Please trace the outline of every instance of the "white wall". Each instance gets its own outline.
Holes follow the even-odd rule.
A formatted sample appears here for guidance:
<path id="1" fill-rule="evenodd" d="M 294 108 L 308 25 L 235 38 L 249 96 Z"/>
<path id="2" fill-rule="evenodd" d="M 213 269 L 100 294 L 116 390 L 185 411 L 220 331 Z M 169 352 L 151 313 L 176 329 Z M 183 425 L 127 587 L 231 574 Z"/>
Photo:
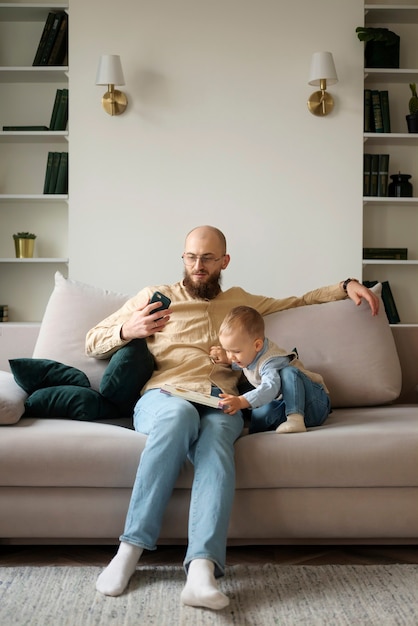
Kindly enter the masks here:
<path id="1" fill-rule="evenodd" d="M 185 233 L 197 224 L 210 223 L 222 229 L 228 238 L 232 261 L 224 277 L 224 286 L 238 283 L 252 292 L 286 296 L 361 273 L 362 224 L 362 148 L 363 46 L 356 37 L 355 27 L 363 23 L 363 0 L 303 0 L 287 3 L 276 0 L 124 0 L 104 6 L 102 0 L 70 0 L 70 276 L 82 281 L 130 293 L 147 284 L 177 281 L 182 275 L 181 255 Z M 307 84 L 311 53 L 320 50 L 332 50 L 340 82 L 329 88 L 337 104 L 331 116 L 321 119 L 309 114 L 305 101 L 314 88 Z M 98 58 L 103 53 L 122 55 L 129 107 L 124 115 L 112 118 L 101 109 L 101 97 L 106 89 L 94 85 Z"/>

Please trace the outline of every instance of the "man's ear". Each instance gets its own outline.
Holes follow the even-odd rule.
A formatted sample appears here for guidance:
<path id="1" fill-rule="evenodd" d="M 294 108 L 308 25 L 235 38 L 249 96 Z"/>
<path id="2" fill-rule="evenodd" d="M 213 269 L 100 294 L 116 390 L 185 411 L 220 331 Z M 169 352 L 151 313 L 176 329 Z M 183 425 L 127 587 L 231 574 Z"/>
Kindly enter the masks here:
<path id="1" fill-rule="evenodd" d="M 230 260 L 230 256 L 229 254 L 225 254 L 223 259 L 222 266 L 222 270 L 226 269 L 229 264 Z"/>

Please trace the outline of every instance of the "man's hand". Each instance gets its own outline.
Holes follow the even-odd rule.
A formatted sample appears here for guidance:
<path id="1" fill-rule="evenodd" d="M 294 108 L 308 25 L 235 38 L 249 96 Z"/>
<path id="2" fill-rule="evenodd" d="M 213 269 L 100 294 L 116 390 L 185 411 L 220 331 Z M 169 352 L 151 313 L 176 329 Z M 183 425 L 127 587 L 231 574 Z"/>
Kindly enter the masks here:
<path id="1" fill-rule="evenodd" d="M 231 365 L 231 361 L 227 358 L 226 351 L 220 346 L 211 346 L 209 355 L 213 363 L 218 364 L 224 364 Z"/>
<path id="2" fill-rule="evenodd" d="M 377 315 L 379 308 L 379 299 L 371 290 L 355 280 L 351 280 L 347 285 L 347 295 L 357 306 L 361 304 L 362 299 L 364 299 L 368 302 L 373 316 Z"/>
<path id="3" fill-rule="evenodd" d="M 236 396 L 229 394 L 220 394 L 221 401 L 223 412 L 230 415 L 234 415 L 238 411 L 245 408 L 249 408 L 250 406 L 247 400 L 242 396 Z"/>
<path id="4" fill-rule="evenodd" d="M 142 309 L 134 311 L 129 319 L 123 325 L 120 332 L 121 339 L 125 341 L 129 341 L 136 338 L 145 338 L 163 330 L 170 318 L 171 310 L 165 308 L 163 318 L 159 310 L 161 307 L 161 302 L 151 304 L 148 304 Z"/>

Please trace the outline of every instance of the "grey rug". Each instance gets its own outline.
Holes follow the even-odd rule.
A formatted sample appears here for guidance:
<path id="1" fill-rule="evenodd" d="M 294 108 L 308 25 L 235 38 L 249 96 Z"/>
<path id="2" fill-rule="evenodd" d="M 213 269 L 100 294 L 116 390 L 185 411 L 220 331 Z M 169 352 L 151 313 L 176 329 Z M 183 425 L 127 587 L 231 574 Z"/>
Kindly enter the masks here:
<path id="1" fill-rule="evenodd" d="M 105 597 L 95 591 L 94 584 L 101 567 L 0 567 L 0 626 L 222 626 L 230 625 L 243 626 L 296 626 L 300 625 L 367 626 L 418 625 L 418 565 L 367 565 L 288 566 L 267 564 L 262 566 L 250 565 L 237 565 L 228 567 L 226 577 L 220 581 L 220 589 L 232 599 L 228 608 L 218 612 L 181 606 L 180 595 L 185 579 L 182 567 L 145 566 L 138 569 L 125 593 L 117 598 Z"/>

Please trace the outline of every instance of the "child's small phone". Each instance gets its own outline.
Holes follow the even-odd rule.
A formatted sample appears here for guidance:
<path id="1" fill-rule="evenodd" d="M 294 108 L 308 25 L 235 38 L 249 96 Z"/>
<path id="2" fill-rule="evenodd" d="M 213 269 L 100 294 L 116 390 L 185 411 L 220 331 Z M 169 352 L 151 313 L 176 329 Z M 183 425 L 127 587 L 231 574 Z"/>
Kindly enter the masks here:
<path id="1" fill-rule="evenodd" d="M 158 312 L 158 311 L 167 309 L 170 307 L 171 301 L 169 298 L 162 293 L 158 291 L 156 291 L 152 296 L 149 303 L 153 303 L 160 302 L 162 303 L 162 306 L 158 309 L 152 311 L 152 313 Z M 162 318 L 157 318 L 160 319 Z"/>

